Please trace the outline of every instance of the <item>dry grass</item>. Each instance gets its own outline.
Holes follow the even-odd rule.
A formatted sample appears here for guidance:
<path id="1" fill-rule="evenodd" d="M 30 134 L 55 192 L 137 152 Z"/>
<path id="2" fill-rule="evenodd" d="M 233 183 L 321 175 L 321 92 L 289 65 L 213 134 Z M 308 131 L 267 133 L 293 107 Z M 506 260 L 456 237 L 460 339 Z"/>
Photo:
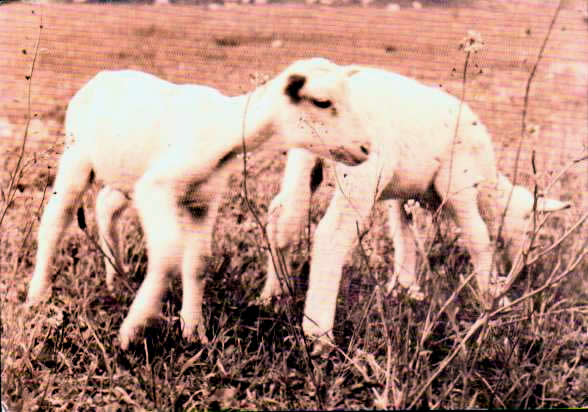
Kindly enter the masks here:
<path id="1" fill-rule="evenodd" d="M 428 252 L 422 280 L 428 299 L 419 305 L 401 296 L 382 298 L 377 285 L 392 271 L 392 243 L 387 237 L 382 207 L 375 210 L 372 228 L 346 266 L 337 314 L 337 351 L 309 362 L 298 338 L 308 254 L 308 238 L 301 241 L 293 263 L 298 293 L 267 309 L 252 304 L 263 283 L 265 263 L 261 233 L 244 199 L 242 176 L 234 176 L 217 224 L 205 298 L 208 346 L 183 341 L 179 329 L 180 283 L 173 279 L 161 316 L 145 333 L 145 338 L 125 354 L 118 349 L 117 331 L 148 264 L 140 230 L 131 212 L 121 221 L 124 257 L 130 270 L 114 297 L 106 291 L 100 254 L 86 236 L 97 237 L 93 216 L 94 191 L 86 196 L 87 233 L 71 227 L 63 241 L 53 268 L 56 274 L 53 298 L 46 307 L 32 314 L 21 309 L 34 261 L 36 226 L 51 183 L 62 142 L 62 122 L 67 101 L 82 84 L 99 69 L 130 67 L 152 72 L 169 80 L 210 84 L 234 95 L 250 88 L 251 73 L 274 73 L 294 59 L 319 54 L 341 63 L 360 63 L 383 66 L 461 95 L 464 55 L 456 46 L 470 28 L 483 34 L 485 49 L 469 59 L 465 97 L 488 126 L 494 138 L 501 170 L 512 176 L 519 135 L 526 82 L 547 31 L 555 3 L 539 8 L 530 3 L 471 1 L 466 6 L 391 12 L 375 7 L 308 8 L 298 5 L 273 5 L 211 11 L 201 7 L 8 4 L 0 8 L 0 114 L 14 125 L 12 133 L 0 141 L 0 213 L 6 212 L 0 226 L 1 342 L 2 398 L 12 410 L 156 410 L 439 407 L 585 407 L 588 379 L 586 336 L 588 304 L 588 271 L 585 224 L 567 232 L 585 217 L 588 206 L 588 175 L 585 157 L 588 144 L 587 81 L 588 41 L 579 2 L 565 1 L 530 90 L 527 119 L 530 130 L 523 139 L 517 179 L 530 187 L 549 188 L 552 195 L 573 202 L 576 208 L 551 218 L 537 241 L 540 250 L 562 237 L 562 242 L 525 268 L 508 295 L 515 304 L 507 310 L 482 313 L 468 287 L 457 289 L 472 267 L 453 225 L 434 225 L 429 216 L 415 209 L 413 225 Z M 248 197 L 263 222 L 270 198 L 277 192 L 284 159 L 260 151 L 248 160 Z M 315 198 L 310 219 L 312 231 L 326 207 L 333 180 L 330 174 Z M 30 98 L 30 119 L 24 155 L 20 157 Z M 40 45 L 29 91 L 29 74 L 40 32 Z M 271 47 L 273 40 L 282 40 L 282 47 Z"/>

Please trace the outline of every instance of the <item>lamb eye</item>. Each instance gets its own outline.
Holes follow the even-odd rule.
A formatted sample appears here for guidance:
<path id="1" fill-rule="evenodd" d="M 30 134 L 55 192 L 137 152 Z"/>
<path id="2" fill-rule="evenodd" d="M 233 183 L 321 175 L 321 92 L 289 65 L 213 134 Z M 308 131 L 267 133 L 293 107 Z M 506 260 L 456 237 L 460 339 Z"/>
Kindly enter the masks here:
<path id="1" fill-rule="evenodd" d="M 314 105 L 319 108 L 324 109 L 326 109 L 332 106 L 332 102 L 329 100 L 324 100 L 310 99 L 313 105 Z"/>

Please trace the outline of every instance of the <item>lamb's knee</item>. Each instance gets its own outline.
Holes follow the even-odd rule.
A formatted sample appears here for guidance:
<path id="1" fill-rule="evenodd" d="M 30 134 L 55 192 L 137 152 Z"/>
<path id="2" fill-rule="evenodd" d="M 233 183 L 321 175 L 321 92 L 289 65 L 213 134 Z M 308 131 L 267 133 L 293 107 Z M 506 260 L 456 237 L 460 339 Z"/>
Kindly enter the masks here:
<path id="1" fill-rule="evenodd" d="M 459 225 L 466 242 L 466 246 L 471 257 L 475 269 L 477 273 L 477 282 L 481 293 L 488 295 L 493 295 L 491 288 L 493 275 L 492 270 L 492 246 L 487 228 L 484 222 L 479 215 L 472 215 L 467 219 L 461 218 Z M 490 297 L 486 295 L 486 300 Z"/>
<path id="2" fill-rule="evenodd" d="M 345 241 L 345 244 L 352 240 L 348 239 L 358 232 L 355 223 L 356 221 L 359 225 L 363 224 L 363 219 L 348 210 L 343 203 L 342 198 L 337 192 L 334 198 L 327 209 L 324 216 L 316 227 L 315 234 L 315 239 L 321 238 L 325 240 L 336 235 L 333 240 L 339 242 Z"/>
<path id="3" fill-rule="evenodd" d="M 280 192 L 272 201 L 268 209 L 268 221 L 266 229 L 270 243 L 273 249 L 279 249 L 288 246 L 288 222 L 284 222 L 284 210 L 287 206 L 283 197 L 285 196 Z"/>
<path id="4" fill-rule="evenodd" d="M 267 232 L 272 248 L 281 249 L 287 248 L 297 241 L 303 231 L 310 206 L 309 196 L 294 196 L 284 192 L 280 192 L 271 202 L 268 212 L 268 219 Z"/>
<path id="5" fill-rule="evenodd" d="M 177 260 L 183 255 L 183 234 L 181 229 L 179 211 L 177 205 L 175 193 L 171 187 L 161 184 L 157 184 L 145 179 L 140 179 L 135 186 L 134 201 L 144 231 L 150 260 L 148 265 L 159 264 L 170 265 L 174 259 L 173 263 L 178 264 Z"/>

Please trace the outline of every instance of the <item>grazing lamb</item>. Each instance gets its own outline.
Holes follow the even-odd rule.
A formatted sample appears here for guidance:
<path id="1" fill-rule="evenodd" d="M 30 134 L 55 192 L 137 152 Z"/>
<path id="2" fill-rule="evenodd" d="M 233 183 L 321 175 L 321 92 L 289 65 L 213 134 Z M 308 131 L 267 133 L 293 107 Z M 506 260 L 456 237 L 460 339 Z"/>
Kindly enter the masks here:
<path id="1" fill-rule="evenodd" d="M 485 127 L 467 105 L 439 89 L 428 87 L 406 77 L 378 69 L 356 67 L 356 73 L 349 79 L 351 105 L 361 115 L 373 147 L 369 159 L 360 166 L 351 168 L 341 165 L 336 166 L 336 191 L 324 217 L 316 228 L 303 326 L 306 335 L 329 336 L 333 326 L 337 296 L 345 257 L 357 240 L 358 228 L 365 222 L 377 200 L 389 201 L 389 225 L 395 248 L 394 275 L 388 285 L 388 291 L 393 288 L 397 280 L 415 299 L 423 297 L 416 280 L 416 246 L 411 237 L 408 217 L 403 206 L 405 200 L 413 198 L 434 211 L 445 201 L 444 207 L 460 227 L 476 271 L 478 286 L 487 305 L 496 291 L 490 290 L 493 249 L 491 238 L 496 236 L 503 212 L 509 204 L 501 234 L 505 244 L 504 259 L 512 262 L 522 245 L 533 211 L 534 196 L 522 186 L 513 186 L 509 180 L 497 171 L 491 139 Z M 267 229 L 274 257 L 279 250 L 287 259 L 288 250 L 304 225 L 308 211 L 311 188 L 308 183 L 317 158 L 304 150 L 294 149 L 289 152 L 281 191 L 270 204 Z M 267 280 L 260 297 L 262 302 L 281 292 L 278 276 L 270 255 Z M 569 203 L 539 197 L 536 211 L 554 211 L 570 207 Z M 507 201 L 512 190 L 512 200 Z"/>
<path id="2" fill-rule="evenodd" d="M 302 147 L 322 156 L 351 165 L 360 163 L 367 158 L 370 144 L 359 117 L 350 109 L 347 82 L 352 72 L 325 59 L 316 58 L 295 62 L 271 81 L 246 95 L 228 97 L 213 88 L 194 85 L 176 85 L 145 73 L 134 71 L 101 72 L 78 91 L 69 104 L 66 116 L 66 148 L 61 158 L 52 196 L 44 211 L 39 230 L 36 266 L 29 288 L 27 300 L 29 305 L 39 302 L 51 293 L 50 263 L 64 231 L 70 222 L 84 192 L 95 178 L 106 185 L 97 198 L 97 215 L 102 246 L 109 257 L 115 259 L 118 249 L 115 221 L 132 197 L 144 230 L 149 259 L 147 275 L 120 329 L 121 347 L 125 349 L 148 319 L 158 314 L 168 274 L 175 271 L 181 272 L 183 287 L 182 321 L 184 338 L 191 337 L 196 329 L 201 340 L 206 341 L 202 312 L 204 257 L 210 254 L 211 234 L 223 188 L 227 187 L 227 177 L 239 164 L 237 156 L 245 145 L 248 152 L 275 136 L 281 137 L 279 143 L 287 148 Z M 112 288 L 113 270 L 107 262 L 108 284 Z"/>

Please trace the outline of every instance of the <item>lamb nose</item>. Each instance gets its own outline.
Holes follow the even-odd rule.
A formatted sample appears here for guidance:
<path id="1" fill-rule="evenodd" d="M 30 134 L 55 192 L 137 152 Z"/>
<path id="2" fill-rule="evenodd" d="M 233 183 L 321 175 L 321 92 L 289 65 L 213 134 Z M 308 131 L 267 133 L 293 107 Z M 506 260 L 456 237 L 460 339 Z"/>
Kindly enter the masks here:
<path id="1" fill-rule="evenodd" d="M 368 148 L 363 145 L 361 147 L 360 145 L 360 149 L 365 155 L 369 155 L 369 151 Z"/>

